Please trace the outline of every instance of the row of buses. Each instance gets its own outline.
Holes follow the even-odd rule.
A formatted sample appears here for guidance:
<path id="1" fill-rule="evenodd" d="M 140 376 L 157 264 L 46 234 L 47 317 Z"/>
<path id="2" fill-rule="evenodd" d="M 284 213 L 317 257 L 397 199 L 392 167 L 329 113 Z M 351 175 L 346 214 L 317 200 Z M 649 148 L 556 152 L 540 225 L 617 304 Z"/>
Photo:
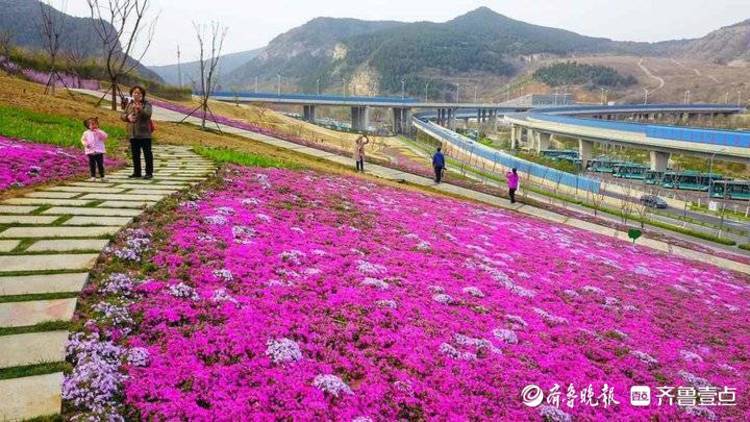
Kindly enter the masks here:
<path id="1" fill-rule="evenodd" d="M 660 186 L 666 189 L 673 189 L 706 192 L 710 190 L 712 197 L 736 200 L 750 200 L 750 180 L 732 180 L 715 173 L 705 173 L 694 171 L 673 171 L 669 170 L 665 172 L 654 171 L 642 164 L 622 161 L 606 157 L 598 157 L 587 162 L 586 171 L 589 172 L 610 174 L 618 178 L 636 180 L 640 180 L 649 185 Z M 544 156 L 556 160 L 565 160 L 581 165 L 577 150 L 550 150 L 541 152 Z"/>

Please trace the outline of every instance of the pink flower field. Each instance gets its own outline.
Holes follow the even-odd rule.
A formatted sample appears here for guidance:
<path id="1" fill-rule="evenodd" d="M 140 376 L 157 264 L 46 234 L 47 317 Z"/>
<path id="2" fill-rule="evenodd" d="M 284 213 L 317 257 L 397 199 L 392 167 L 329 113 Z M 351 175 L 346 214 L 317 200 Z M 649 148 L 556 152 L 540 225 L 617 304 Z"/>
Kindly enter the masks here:
<path id="1" fill-rule="evenodd" d="M 59 147 L 52 145 L 34 143 L 22 140 L 0 136 L 0 191 L 13 187 L 24 187 L 87 174 L 88 170 L 87 159 L 82 150 Z M 107 166 L 119 165 L 122 161 L 107 159 Z"/>
<path id="2" fill-rule="evenodd" d="M 225 185 L 179 205 L 175 218 L 148 258 L 157 270 L 133 288 L 140 297 L 125 301 L 128 316 L 106 304 L 96 305 L 111 322 L 134 320 L 133 329 L 109 331 L 128 348 L 123 385 L 125 403 L 144 420 L 341 420 L 345 421 L 408 420 L 607 420 L 750 419 L 748 388 L 750 384 L 750 285 L 744 276 L 664 255 L 641 247 L 481 205 L 384 187 L 361 180 L 288 170 L 231 167 L 223 173 Z M 654 396 L 650 407 L 634 407 L 628 399 L 633 385 L 650 386 Z M 544 399 L 537 408 L 523 405 L 522 390 L 531 383 L 543 389 Z M 673 404 L 656 404 L 657 387 L 672 386 Z M 137 253 L 147 249 L 150 241 L 141 232 L 131 240 Z M 111 279 L 106 291 L 130 291 L 117 276 Z M 698 405 L 698 401 L 713 394 L 715 405 Z M 682 394 L 678 404 L 677 391 L 692 392 L 693 404 Z"/>

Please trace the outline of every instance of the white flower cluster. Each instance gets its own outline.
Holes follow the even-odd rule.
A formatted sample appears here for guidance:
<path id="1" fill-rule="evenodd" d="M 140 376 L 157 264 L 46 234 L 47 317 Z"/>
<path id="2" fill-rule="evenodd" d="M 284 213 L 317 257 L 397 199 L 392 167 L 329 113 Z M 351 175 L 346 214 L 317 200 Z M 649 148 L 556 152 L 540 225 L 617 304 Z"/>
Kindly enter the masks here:
<path id="1" fill-rule="evenodd" d="M 389 288 L 389 284 L 386 282 L 380 279 L 370 277 L 366 277 L 361 283 L 362 285 L 367 286 L 373 287 L 382 290 L 386 290 Z"/>
<path id="2" fill-rule="evenodd" d="M 297 343 L 291 339 L 285 338 L 279 339 L 269 339 L 266 344 L 267 344 L 266 354 L 275 364 L 294 362 L 302 359 L 302 353 Z"/>
<path id="3" fill-rule="evenodd" d="M 516 334 L 513 330 L 501 328 L 493 329 L 493 335 L 504 342 L 510 344 L 518 344 L 518 338 Z"/>
<path id="4" fill-rule="evenodd" d="M 321 374 L 316 376 L 313 382 L 313 385 L 323 391 L 337 397 L 341 394 L 353 394 L 351 388 L 338 377 L 331 374 Z"/>
<path id="5" fill-rule="evenodd" d="M 551 314 L 547 312 L 542 309 L 534 307 L 536 308 L 533 308 L 534 312 L 538 314 L 544 321 L 547 325 L 551 326 L 555 326 L 568 324 L 568 320 L 562 317 L 556 316 Z"/>
<path id="6" fill-rule="evenodd" d="M 220 279 L 220 280 L 226 282 L 230 282 L 234 280 L 233 275 L 231 271 L 227 269 L 218 269 L 220 270 L 215 270 L 213 271 L 213 275 Z"/>
<path id="7" fill-rule="evenodd" d="M 470 287 L 466 287 L 461 290 L 465 293 L 478 298 L 484 298 L 485 294 L 478 288 L 477 287 L 469 286 Z"/>
<path id="8" fill-rule="evenodd" d="M 201 300 L 198 294 L 194 288 L 185 284 L 181 282 L 177 284 L 169 286 L 169 292 L 172 296 L 180 298 L 188 298 L 194 301 Z"/>
<path id="9" fill-rule="evenodd" d="M 357 263 L 357 268 L 361 273 L 366 274 L 381 274 L 387 271 L 386 267 L 382 265 L 378 264 L 374 264 L 360 259 Z"/>
<path id="10" fill-rule="evenodd" d="M 446 304 L 449 305 L 455 303 L 455 301 L 452 296 L 451 296 L 447 294 L 436 294 L 431 298 L 435 301 L 442 304 Z"/>

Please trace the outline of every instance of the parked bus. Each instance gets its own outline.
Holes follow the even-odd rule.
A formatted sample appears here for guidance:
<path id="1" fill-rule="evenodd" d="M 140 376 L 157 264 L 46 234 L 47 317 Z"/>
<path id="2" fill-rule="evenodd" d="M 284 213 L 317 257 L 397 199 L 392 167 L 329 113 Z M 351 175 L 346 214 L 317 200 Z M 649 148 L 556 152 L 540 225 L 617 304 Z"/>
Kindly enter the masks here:
<path id="1" fill-rule="evenodd" d="M 573 161 L 579 159 L 579 152 L 576 150 L 543 150 L 541 152 L 542 156 L 555 160 L 562 160 Z"/>
<path id="2" fill-rule="evenodd" d="M 624 164 L 624 162 L 620 160 L 612 159 L 605 157 L 601 158 L 598 158 L 588 161 L 586 170 L 588 171 L 600 173 L 613 173 L 615 165 Z"/>
<path id="3" fill-rule="evenodd" d="M 750 200 L 750 180 L 717 180 L 712 183 L 711 190 L 711 197 L 736 200 Z"/>
<path id="4" fill-rule="evenodd" d="M 661 171 L 651 170 L 646 170 L 644 177 L 644 183 L 651 185 L 661 185 L 663 177 L 665 172 Z"/>
<path id="5" fill-rule="evenodd" d="M 646 172 L 649 171 L 650 167 L 635 163 L 615 164 L 613 172 L 614 177 L 629 179 L 633 179 L 644 180 L 646 177 Z"/>
<path id="6" fill-rule="evenodd" d="M 707 192 L 712 181 L 723 180 L 723 177 L 719 174 L 711 174 L 694 171 L 686 171 L 682 172 L 666 172 L 662 179 L 662 185 L 664 188 L 685 190 L 702 191 Z"/>

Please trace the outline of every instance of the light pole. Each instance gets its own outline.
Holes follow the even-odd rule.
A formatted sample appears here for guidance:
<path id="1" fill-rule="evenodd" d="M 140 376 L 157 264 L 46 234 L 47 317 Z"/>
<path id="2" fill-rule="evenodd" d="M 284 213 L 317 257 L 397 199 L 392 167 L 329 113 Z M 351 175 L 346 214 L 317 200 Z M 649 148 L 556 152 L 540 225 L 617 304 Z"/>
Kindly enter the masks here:
<path id="1" fill-rule="evenodd" d="M 737 102 L 737 106 L 740 106 L 741 104 L 741 92 L 743 91 L 739 90 L 737 92 L 738 98 Z"/>
<path id="2" fill-rule="evenodd" d="M 689 104 L 690 102 L 690 90 L 686 90 L 685 92 L 684 101 L 685 104 Z"/>
<path id="3" fill-rule="evenodd" d="M 644 104 L 648 104 L 648 96 L 649 92 L 647 88 L 643 88 L 644 92 Z"/>
<path id="4" fill-rule="evenodd" d="M 405 80 L 403 77 L 401 80 L 401 98 L 404 99 L 405 97 Z"/>
<path id="5" fill-rule="evenodd" d="M 254 92 L 257 93 L 258 91 L 258 76 L 255 76 L 255 81 Z"/>
<path id="6" fill-rule="evenodd" d="M 281 90 L 281 75 L 277 73 L 277 96 L 280 96 Z"/>
<path id="7" fill-rule="evenodd" d="M 457 103 L 460 102 L 460 83 L 456 83 L 456 101 Z"/>
<path id="8" fill-rule="evenodd" d="M 424 97 L 424 101 L 427 102 L 428 100 L 428 93 L 429 81 L 428 81 L 426 82 L 425 83 L 425 88 L 424 93 L 425 93 Z"/>
<path id="9" fill-rule="evenodd" d="M 554 92 L 554 105 L 557 106 L 558 104 L 558 89 L 556 88 Z"/>
<path id="10" fill-rule="evenodd" d="M 708 175 L 709 179 L 708 200 L 709 202 L 711 199 L 712 190 L 713 184 L 713 178 L 711 177 L 712 173 L 712 167 L 715 156 L 718 153 L 726 150 L 726 147 L 724 147 L 712 153 L 711 157 L 709 161 L 709 170 Z"/>
<path id="11" fill-rule="evenodd" d="M 729 92 L 726 92 L 725 95 L 725 99 L 724 103 L 727 104 L 729 104 Z"/>
<path id="12" fill-rule="evenodd" d="M 606 104 L 606 97 L 607 89 L 601 88 L 600 87 L 601 93 L 601 104 L 604 105 Z"/>
<path id="13" fill-rule="evenodd" d="M 318 78 L 316 82 L 317 84 L 317 95 L 320 96 L 320 78 Z"/>
<path id="14" fill-rule="evenodd" d="M 478 93 L 478 87 L 476 84 L 474 87 L 474 101 L 475 105 L 477 103 Z"/>

